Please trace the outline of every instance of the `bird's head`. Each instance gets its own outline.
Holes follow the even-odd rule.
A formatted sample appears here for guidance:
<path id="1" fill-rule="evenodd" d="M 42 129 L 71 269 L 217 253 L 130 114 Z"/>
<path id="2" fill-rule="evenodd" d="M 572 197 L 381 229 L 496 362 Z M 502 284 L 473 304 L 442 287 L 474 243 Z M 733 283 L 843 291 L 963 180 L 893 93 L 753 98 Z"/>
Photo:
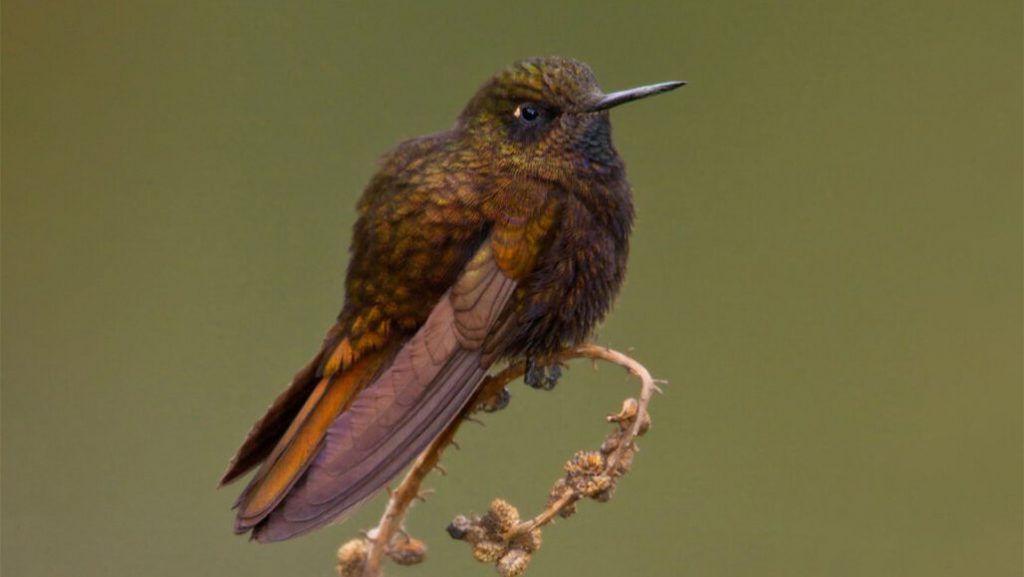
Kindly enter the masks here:
<path id="1" fill-rule="evenodd" d="M 593 73 L 587 65 L 573 59 L 558 57 L 543 57 L 520 61 L 498 73 L 481 87 L 460 115 L 458 126 L 473 148 L 489 157 L 489 161 L 513 174 L 556 180 L 570 172 L 605 170 L 619 166 L 620 160 L 612 145 L 608 110 L 618 105 L 675 89 L 686 83 L 681 81 L 667 82 L 606 94 L 601 90 Z"/>

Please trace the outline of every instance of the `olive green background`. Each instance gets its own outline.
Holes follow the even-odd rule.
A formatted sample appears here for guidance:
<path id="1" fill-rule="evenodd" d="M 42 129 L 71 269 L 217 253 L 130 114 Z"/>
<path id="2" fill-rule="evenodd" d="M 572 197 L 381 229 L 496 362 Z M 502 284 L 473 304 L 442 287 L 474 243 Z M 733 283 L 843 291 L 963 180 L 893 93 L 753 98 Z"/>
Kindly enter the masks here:
<path id="1" fill-rule="evenodd" d="M 846 576 L 1006 576 L 1022 574 L 1022 12 L 1020 2 L 666 2 L 619 6 L 569 2 L 324 3 L 32 2 L 3 2 L 2 572 L 4 576 L 332 575 L 335 546 L 376 521 L 379 498 L 346 523 L 288 543 L 261 547 L 231 534 L 231 503 L 240 486 L 215 491 L 216 480 L 250 424 L 313 352 L 339 305 L 354 205 L 380 154 L 403 138 L 446 128 L 482 80 L 515 59 L 538 54 L 570 55 L 591 63 L 606 90 L 681 77 L 691 84 L 678 92 L 614 111 L 615 141 L 628 164 L 639 210 L 628 282 L 596 341 L 633 352 L 668 384 L 653 406 L 654 429 L 611 503 L 583 505 L 577 517 L 548 529 L 529 575 Z M 601 418 L 636 388 L 618 369 L 577 364 L 554 393 L 535 392 L 517 383 L 510 408 L 459 434 L 463 450 L 445 457 L 450 476 L 428 479 L 438 494 L 414 510 L 409 529 L 431 545 L 429 562 L 414 568 L 389 567 L 390 576 L 493 575 L 442 531 L 452 515 L 481 510 L 497 495 L 535 512 L 572 451 L 596 446 L 606 429 Z"/>

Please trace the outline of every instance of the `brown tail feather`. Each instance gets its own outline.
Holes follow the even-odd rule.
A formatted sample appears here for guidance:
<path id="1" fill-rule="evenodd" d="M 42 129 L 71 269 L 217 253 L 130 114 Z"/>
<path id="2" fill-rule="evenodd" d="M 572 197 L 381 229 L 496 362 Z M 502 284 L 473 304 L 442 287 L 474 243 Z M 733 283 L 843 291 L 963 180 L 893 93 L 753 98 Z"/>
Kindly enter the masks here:
<path id="1" fill-rule="evenodd" d="M 232 482 L 262 462 L 273 450 L 318 383 L 316 376 L 322 362 L 323 352 L 322 350 L 304 367 L 295 375 L 289 387 L 276 398 L 263 417 L 256 422 L 248 433 L 243 443 L 229 463 L 228 467 L 218 485 L 223 486 Z"/>
<path id="2" fill-rule="evenodd" d="M 371 381 L 391 355 L 386 349 L 366 355 L 340 374 L 320 379 L 272 451 L 264 461 L 263 465 L 240 496 L 236 504 L 239 509 L 234 530 L 240 533 L 246 532 L 263 519 L 281 500 L 306 469 L 320 448 L 326 431 L 330 424 L 348 405 L 359 391 Z"/>
<path id="3" fill-rule="evenodd" d="M 291 538 L 345 517 L 373 495 L 412 461 L 461 411 L 484 377 L 479 351 L 461 351 L 438 371 L 438 378 L 410 383 L 395 399 L 389 389 L 398 383 L 387 374 L 360 395 L 353 406 L 338 418 L 328 432 L 328 442 L 301 479 L 289 492 L 286 499 L 276 506 L 253 530 L 253 537 L 260 542 L 273 542 Z M 385 430 L 379 427 L 363 428 L 367 416 L 377 416 L 382 405 L 388 405 L 387 416 L 398 422 Z"/>

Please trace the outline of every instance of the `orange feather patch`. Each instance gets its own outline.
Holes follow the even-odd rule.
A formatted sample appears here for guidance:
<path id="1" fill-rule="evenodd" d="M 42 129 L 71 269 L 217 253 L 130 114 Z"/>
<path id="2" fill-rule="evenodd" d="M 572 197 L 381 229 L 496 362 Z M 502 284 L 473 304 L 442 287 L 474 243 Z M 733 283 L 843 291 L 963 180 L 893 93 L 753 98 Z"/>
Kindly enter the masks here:
<path id="1" fill-rule="evenodd" d="M 241 529 L 255 524 L 275 506 L 302 474 L 319 449 L 327 429 L 334 420 L 350 403 L 355 396 L 375 375 L 389 355 L 385 350 L 366 355 L 336 377 L 328 373 L 322 378 L 289 428 L 244 493 L 240 501 L 238 518 Z M 344 363 L 345 349 L 352 354 L 346 338 L 336 349 L 328 363 L 332 362 L 336 355 Z"/>

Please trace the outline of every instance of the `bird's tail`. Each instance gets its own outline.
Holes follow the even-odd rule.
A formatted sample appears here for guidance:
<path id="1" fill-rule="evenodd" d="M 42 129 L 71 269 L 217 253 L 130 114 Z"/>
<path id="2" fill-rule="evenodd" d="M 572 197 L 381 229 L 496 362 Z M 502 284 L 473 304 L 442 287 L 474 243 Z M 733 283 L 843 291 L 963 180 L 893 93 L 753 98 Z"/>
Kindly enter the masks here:
<path id="1" fill-rule="evenodd" d="M 293 384 L 299 394 L 304 390 L 311 389 L 299 409 L 291 414 L 290 424 L 263 459 L 263 464 L 234 504 L 238 510 L 235 525 L 236 533 L 247 532 L 258 524 L 277 506 L 308 467 L 323 442 L 327 428 L 352 401 L 360 390 L 372 381 L 391 354 L 387 349 L 367 354 L 339 373 L 317 379 L 311 379 L 305 386 Z M 261 422 L 271 415 L 278 404 L 293 403 L 283 394 Z M 232 466 L 224 477 L 229 482 L 238 475 Z M 268 430 L 257 438 L 264 438 L 262 445 L 267 445 Z M 253 431 L 257 433 L 267 428 L 257 424 Z"/>

